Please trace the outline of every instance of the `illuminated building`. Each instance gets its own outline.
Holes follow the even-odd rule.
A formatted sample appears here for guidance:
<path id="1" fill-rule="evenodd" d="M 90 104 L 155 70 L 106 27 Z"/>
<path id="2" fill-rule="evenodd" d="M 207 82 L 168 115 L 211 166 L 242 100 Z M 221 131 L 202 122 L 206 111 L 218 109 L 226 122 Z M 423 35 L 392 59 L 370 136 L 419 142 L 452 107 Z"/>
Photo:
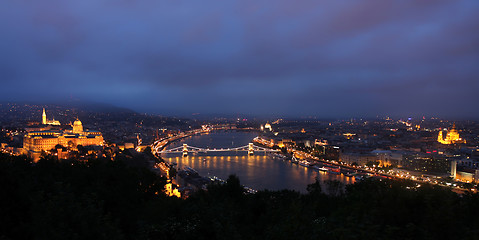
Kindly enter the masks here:
<path id="1" fill-rule="evenodd" d="M 272 126 L 268 123 L 266 123 L 264 127 L 264 129 L 269 129 L 267 130 L 272 131 Z"/>
<path id="2" fill-rule="evenodd" d="M 45 125 L 54 125 L 58 126 L 62 124 L 57 120 L 56 121 L 53 117 L 53 120 L 47 120 L 47 118 L 46 113 L 44 107 L 43 109 L 42 120 L 42 124 Z"/>
<path id="3" fill-rule="evenodd" d="M 351 165 L 365 166 L 368 162 L 376 162 L 378 157 L 374 154 L 370 153 L 351 153 L 345 152 L 347 153 L 340 152 L 339 155 L 339 159 L 340 161 L 345 163 Z"/>
<path id="4" fill-rule="evenodd" d="M 98 146 L 102 146 L 104 141 L 101 132 L 93 131 L 84 131 L 81 121 L 77 119 L 74 123 L 71 130 L 67 129 L 30 131 L 24 136 L 23 143 L 23 148 L 31 158 L 37 161 L 42 151 L 48 151 L 55 148 L 55 146 L 60 145 L 64 147 L 69 147 L 74 148 L 79 145 L 86 146 L 90 146 L 94 145 Z M 45 112 L 43 112 L 42 119 L 42 123 L 47 122 Z"/>
<path id="5" fill-rule="evenodd" d="M 455 180 L 461 181 L 464 182 L 470 182 L 479 183 L 479 161 L 476 159 L 471 159 L 467 158 L 469 159 L 464 159 L 451 161 L 451 167 L 450 171 L 451 173 L 451 177 Z"/>
<path id="6" fill-rule="evenodd" d="M 384 167 L 389 166 L 401 166 L 403 157 L 403 154 L 399 152 L 395 151 L 385 150 L 380 150 L 378 149 L 371 152 L 371 153 L 377 156 L 377 161 L 379 161 L 379 165 Z"/>
<path id="7" fill-rule="evenodd" d="M 165 186 L 165 191 L 166 195 L 172 197 L 170 196 L 174 196 L 178 198 L 181 198 L 181 194 L 178 189 L 177 186 L 172 184 L 173 183 L 167 183 Z"/>
<path id="8" fill-rule="evenodd" d="M 47 124 L 47 119 L 44 107 L 43 109 L 42 120 L 42 124 L 45 125 Z"/>
<path id="9" fill-rule="evenodd" d="M 451 144 L 462 143 L 466 143 L 466 141 L 461 138 L 460 138 L 459 134 L 455 128 L 455 125 L 453 125 L 453 127 L 451 130 L 447 131 L 447 134 L 445 138 L 444 139 L 443 132 L 444 131 L 439 131 L 437 142 L 444 144 Z"/>
<path id="10" fill-rule="evenodd" d="M 430 153 L 412 152 L 408 152 L 403 155 L 402 163 L 402 167 L 409 170 L 425 172 L 447 172 L 450 167 L 451 158 L 447 156 L 438 154 Z"/>
<path id="11" fill-rule="evenodd" d="M 328 141 L 327 140 L 319 139 L 315 139 L 315 143 L 313 144 L 320 146 L 324 146 L 328 145 Z"/>
<path id="12" fill-rule="evenodd" d="M 202 125 L 201 128 L 202 126 L 202 130 L 207 132 L 211 131 L 211 129 L 212 127 L 208 125 Z"/>
<path id="13" fill-rule="evenodd" d="M 356 134 L 352 133 L 344 133 L 343 136 L 347 139 L 349 140 L 356 136 Z"/>

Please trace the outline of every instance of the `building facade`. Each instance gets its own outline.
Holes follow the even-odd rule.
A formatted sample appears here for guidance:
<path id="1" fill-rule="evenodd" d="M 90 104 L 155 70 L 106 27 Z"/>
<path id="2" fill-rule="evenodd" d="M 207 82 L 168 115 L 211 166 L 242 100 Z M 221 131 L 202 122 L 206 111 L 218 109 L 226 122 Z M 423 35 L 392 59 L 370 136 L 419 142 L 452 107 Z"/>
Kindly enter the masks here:
<path id="1" fill-rule="evenodd" d="M 455 180 L 457 180 L 465 182 L 470 182 L 479 183 L 479 160 L 475 159 L 461 159 L 459 160 L 455 160 L 451 162 L 451 177 Z"/>
<path id="2" fill-rule="evenodd" d="M 71 126 L 72 129 L 43 130 L 37 131 L 30 131 L 23 137 L 23 148 L 26 153 L 35 160 L 37 161 L 42 151 L 48 151 L 54 149 L 57 145 L 61 145 L 63 147 L 75 148 L 79 145 L 86 146 L 93 146 L 91 145 L 101 146 L 105 143 L 101 132 L 95 131 L 84 131 L 83 126 L 81 121 L 77 119 Z M 42 122 L 43 123 L 47 122 L 45 111 L 43 111 Z"/>
<path id="3" fill-rule="evenodd" d="M 348 152 L 344 153 L 341 152 L 339 155 L 339 159 L 340 161 L 350 165 L 354 165 L 363 166 L 367 165 L 368 162 L 376 162 L 377 160 L 377 156 L 373 154 L 369 153 L 352 153 Z"/>
<path id="4" fill-rule="evenodd" d="M 455 127 L 455 125 L 453 125 L 453 128 L 447 131 L 446 137 L 444 139 L 443 132 L 444 131 L 439 131 L 437 142 L 448 145 L 450 144 L 465 143 L 467 142 L 461 138 L 458 132 Z"/>

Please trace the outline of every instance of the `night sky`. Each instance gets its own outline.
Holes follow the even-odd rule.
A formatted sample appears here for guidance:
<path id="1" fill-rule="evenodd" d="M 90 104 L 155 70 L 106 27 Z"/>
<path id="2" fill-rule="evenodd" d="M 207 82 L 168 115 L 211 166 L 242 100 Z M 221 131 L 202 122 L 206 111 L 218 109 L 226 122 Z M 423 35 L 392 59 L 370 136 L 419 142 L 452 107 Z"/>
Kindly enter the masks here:
<path id="1" fill-rule="evenodd" d="M 243 113 L 265 116 L 370 117 L 381 116 L 433 116 L 453 118 L 479 118 L 479 1 L 417 0 L 299 1 L 269 0 L 212 1 L 108 0 L 45 0 L 39 1 L 3 0 L 0 9 L 0 101 L 63 101 L 71 99 L 109 103 L 143 112 L 174 115 L 209 114 L 234 114 Z"/>

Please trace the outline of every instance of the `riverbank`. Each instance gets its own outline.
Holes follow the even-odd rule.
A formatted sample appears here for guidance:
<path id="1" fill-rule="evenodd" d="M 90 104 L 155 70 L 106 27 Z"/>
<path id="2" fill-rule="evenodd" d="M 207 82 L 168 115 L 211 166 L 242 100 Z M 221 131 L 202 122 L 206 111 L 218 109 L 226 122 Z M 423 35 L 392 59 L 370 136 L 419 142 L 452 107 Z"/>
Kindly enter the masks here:
<path id="1" fill-rule="evenodd" d="M 256 190 L 268 189 L 271 190 L 280 190 L 287 189 L 294 190 L 305 193 L 307 185 L 313 183 L 317 177 L 322 182 L 325 180 L 336 180 L 346 184 L 355 183 L 353 178 L 342 175 L 330 174 L 301 166 L 293 163 L 288 159 L 284 160 L 277 155 L 273 154 L 255 153 L 252 157 L 245 152 L 212 152 L 207 154 L 200 152 L 195 153 L 191 152 L 184 158 L 181 153 L 170 153 L 160 155 L 164 160 L 170 163 L 175 163 L 180 170 L 185 166 L 193 168 L 202 176 L 216 176 L 222 179 L 227 179 L 229 175 L 236 174 L 245 185 Z M 169 145 L 169 148 L 179 147 L 185 144 L 192 146 L 203 148 L 233 148 L 246 145 L 257 136 L 256 132 L 224 131 L 218 131 L 214 133 L 193 136 L 189 138 L 184 138 Z"/>

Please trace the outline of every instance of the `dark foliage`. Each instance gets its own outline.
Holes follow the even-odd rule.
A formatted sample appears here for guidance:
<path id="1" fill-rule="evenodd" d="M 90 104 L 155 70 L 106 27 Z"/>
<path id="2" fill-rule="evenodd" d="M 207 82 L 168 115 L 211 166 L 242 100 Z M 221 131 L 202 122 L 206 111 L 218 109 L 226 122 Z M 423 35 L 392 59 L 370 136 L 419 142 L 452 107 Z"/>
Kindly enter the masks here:
<path id="1" fill-rule="evenodd" d="M 231 176 L 225 184 L 210 185 L 206 191 L 201 191 L 185 200 L 167 197 L 160 193 L 165 183 L 164 179 L 158 177 L 145 168 L 133 167 L 119 159 L 113 162 L 99 159 L 88 163 L 58 162 L 46 157 L 36 164 L 23 157 L 0 155 L 0 239 L 479 239 L 479 194 L 458 195 L 445 188 L 430 186 L 417 187 L 413 182 L 368 180 L 344 187 L 338 182 L 329 182 L 323 185 L 316 182 L 308 186 L 308 194 L 303 194 L 293 191 L 261 191 L 255 194 L 246 194 L 237 177 Z"/>
<path id="2" fill-rule="evenodd" d="M 165 179 L 159 178 L 147 169 L 129 167 L 120 161 L 115 162 L 99 159 L 86 163 L 70 162 L 66 161 L 60 162 L 46 156 L 37 163 L 31 163 L 29 159 L 4 155 L 0 155 L 0 189 L 1 193 L 0 204 L 0 236 L 7 239 L 117 239 L 130 238 L 137 235 L 141 228 L 141 214 L 146 211 L 142 205 L 159 198 L 156 192 L 161 192 L 165 183 Z"/>

